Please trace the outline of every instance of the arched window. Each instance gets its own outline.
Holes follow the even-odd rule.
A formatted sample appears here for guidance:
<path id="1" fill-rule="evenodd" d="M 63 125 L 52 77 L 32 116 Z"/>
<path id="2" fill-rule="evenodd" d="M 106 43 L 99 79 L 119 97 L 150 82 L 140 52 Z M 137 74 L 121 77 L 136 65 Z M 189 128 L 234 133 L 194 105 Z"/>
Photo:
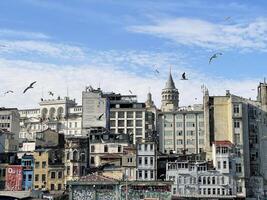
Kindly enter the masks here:
<path id="1" fill-rule="evenodd" d="M 80 157 L 81 161 L 84 162 L 85 162 L 85 152 L 81 152 Z"/>
<path id="2" fill-rule="evenodd" d="M 73 159 L 74 161 L 78 161 L 79 159 L 78 151 L 76 150 L 74 150 L 73 153 Z"/>
<path id="3" fill-rule="evenodd" d="M 41 114 L 42 112 L 42 117 L 44 120 L 47 116 L 48 111 L 47 108 L 43 108 Z"/>
<path id="4" fill-rule="evenodd" d="M 63 117 L 63 113 L 64 111 L 63 107 L 59 107 L 57 110 L 57 116 L 59 119 Z"/>
<path id="5" fill-rule="evenodd" d="M 50 108 L 49 112 L 49 116 L 50 120 L 55 118 L 55 113 L 56 111 L 54 107 L 53 107 L 51 108 Z"/>

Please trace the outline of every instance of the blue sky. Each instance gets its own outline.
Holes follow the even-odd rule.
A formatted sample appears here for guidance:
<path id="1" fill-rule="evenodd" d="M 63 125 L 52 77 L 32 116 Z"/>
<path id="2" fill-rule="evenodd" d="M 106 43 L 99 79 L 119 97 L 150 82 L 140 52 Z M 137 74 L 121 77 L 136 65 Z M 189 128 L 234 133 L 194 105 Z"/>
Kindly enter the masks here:
<path id="1" fill-rule="evenodd" d="M 0 95 L 0 106 L 27 107 L 36 107 L 41 97 L 48 98 L 47 92 L 51 90 L 61 97 L 65 95 L 68 87 L 71 98 L 76 98 L 80 104 L 81 92 L 87 85 L 100 86 L 106 91 L 113 91 L 128 94 L 130 90 L 137 94 L 140 100 L 144 100 L 150 87 L 156 103 L 160 105 L 160 94 L 171 66 L 176 85 L 180 92 L 182 105 L 201 103 L 201 85 L 205 84 L 209 89 L 211 94 L 218 95 L 224 94 L 226 89 L 230 89 L 234 94 L 255 98 L 256 94 L 252 89 L 257 87 L 258 82 L 262 81 L 267 71 L 267 2 L 258 0 L 253 1 L 245 0 L 234 1 L 184 0 L 138 0 L 134 1 L 122 0 L 56 0 L 10 0 L 0 2 L 0 76 L 1 86 L 0 90 L 2 94 L 8 89 L 14 90 L 16 94 Z M 29 82 L 37 80 L 36 88 L 25 95 L 21 95 L 22 90 Z M 224 54 L 209 65 L 209 57 L 217 51 Z M 180 81 L 180 75 L 184 71 L 188 73 L 189 81 Z M 160 71 L 159 75 L 155 74 L 155 69 Z"/>

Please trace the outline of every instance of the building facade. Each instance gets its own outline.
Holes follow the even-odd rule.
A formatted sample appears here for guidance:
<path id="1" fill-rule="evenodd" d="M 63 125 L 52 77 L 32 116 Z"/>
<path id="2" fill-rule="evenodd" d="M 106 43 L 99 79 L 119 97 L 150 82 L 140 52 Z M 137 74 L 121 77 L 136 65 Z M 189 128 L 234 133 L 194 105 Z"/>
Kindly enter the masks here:
<path id="1" fill-rule="evenodd" d="M 36 136 L 36 132 L 44 131 L 49 128 L 57 132 L 62 133 L 66 135 L 81 135 L 82 106 L 77 106 L 76 102 L 68 97 L 62 98 L 58 97 L 57 99 L 49 99 L 47 100 L 41 99 L 41 102 L 39 104 L 39 108 L 33 109 L 29 109 L 19 110 L 20 118 L 20 136 L 21 140 L 35 140 Z"/>
<path id="2" fill-rule="evenodd" d="M 137 168 L 137 180 L 150 181 L 156 180 L 157 178 L 157 153 L 157 147 L 155 143 L 153 142 L 144 142 L 140 143 L 137 143 L 136 147 L 137 149 L 136 151 L 137 153 L 136 157 L 137 161 L 136 160 Z"/>
<path id="3" fill-rule="evenodd" d="M 32 155 L 26 155 L 26 154 L 22 156 L 21 160 L 21 164 L 23 171 L 23 175 L 22 190 L 32 190 L 33 188 L 33 183 L 34 173 L 33 175 L 34 169 L 34 159 Z"/>
<path id="4" fill-rule="evenodd" d="M 204 117 L 203 106 L 197 104 L 193 106 L 183 107 L 179 107 L 179 95 L 178 91 L 175 86 L 171 73 L 170 74 L 165 87 L 162 91 L 162 102 L 161 111 L 158 112 L 157 117 L 157 126 L 159 134 L 159 151 L 163 153 L 191 154 L 195 153 L 196 154 L 203 152 L 204 150 L 206 140 L 205 138 L 204 121 Z"/>

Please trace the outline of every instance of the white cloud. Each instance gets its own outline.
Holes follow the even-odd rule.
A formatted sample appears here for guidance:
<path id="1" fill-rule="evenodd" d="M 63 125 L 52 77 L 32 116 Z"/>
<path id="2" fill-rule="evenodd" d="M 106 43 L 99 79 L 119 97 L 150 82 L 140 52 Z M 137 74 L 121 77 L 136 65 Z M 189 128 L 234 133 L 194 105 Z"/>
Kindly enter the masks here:
<path id="1" fill-rule="evenodd" d="M 127 71 L 123 71 L 111 65 L 109 66 L 85 64 L 83 65 L 70 65 L 66 66 L 32 62 L 16 60 L 16 61 L 0 59 L 0 80 L 2 88 L 0 92 L 11 89 L 16 93 L 0 97 L 0 105 L 7 107 L 30 108 L 37 107 L 41 97 L 49 98 L 47 91 L 51 90 L 57 95 L 66 96 L 68 86 L 70 98 L 76 98 L 79 103 L 81 103 L 81 94 L 86 85 L 91 85 L 96 88 L 100 84 L 101 88 L 107 92 L 112 91 L 124 94 L 129 94 L 129 90 L 138 95 L 139 101 L 145 101 L 149 86 L 155 102 L 159 107 L 161 99 L 161 89 L 165 86 L 166 76 L 154 77 L 141 76 Z M 192 71 L 189 81 L 181 81 L 176 75 L 176 70 L 173 76 L 180 93 L 180 105 L 189 105 L 195 103 L 202 103 L 201 85 L 205 83 L 210 90 L 210 94 L 223 95 L 226 89 L 230 89 L 235 94 L 246 97 L 255 97 L 256 93 L 250 89 L 256 88 L 257 81 L 248 79 L 242 80 L 220 80 L 213 77 L 208 77 L 204 74 L 200 74 Z M 32 81 L 37 81 L 36 87 L 25 94 L 22 94 L 23 89 Z"/>
<path id="2" fill-rule="evenodd" d="M 86 56 L 82 48 L 65 44 L 55 43 L 46 41 L 24 40 L 0 40 L 0 44 L 4 46 L 1 50 L 0 53 L 23 53 L 39 55 L 53 57 L 51 58 L 78 59 L 82 59 Z"/>
<path id="3" fill-rule="evenodd" d="M 3 39 L 4 36 L 4 38 L 8 37 L 8 38 L 12 37 L 13 39 L 13 37 L 20 38 L 41 39 L 47 39 L 51 38 L 47 35 L 43 33 L 35 32 L 22 31 L 7 29 L 0 29 L 0 35 Z"/>
<path id="4" fill-rule="evenodd" d="M 202 20 L 197 19 L 185 18 L 176 18 L 172 19 L 156 21 L 153 25 L 145 25 L 131 26 L 127 28 L 130 31 L 140 33 L 149 34 L 158 37 L 169 39 L 176 42 L 178 44 L 201 47 L 203 48 L 220 49 L 231 49 L 254 50 L 267 50 L 267 19 L 263 18 L 259 18 L 249 23 L 235 23 L 227 24 L 227 22 L 221 23 L 214 23 Z"/>

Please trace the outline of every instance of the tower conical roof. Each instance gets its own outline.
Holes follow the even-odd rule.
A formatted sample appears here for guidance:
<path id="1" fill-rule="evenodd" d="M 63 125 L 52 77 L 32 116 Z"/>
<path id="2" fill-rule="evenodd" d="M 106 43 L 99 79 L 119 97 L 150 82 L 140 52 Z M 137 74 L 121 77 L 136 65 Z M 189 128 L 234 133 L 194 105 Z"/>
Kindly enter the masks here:
<path id="1" fill-rule="evenodd" d="M 170 71 L 168 79 L 165 86 L 165 89 L 176 89 L 175 86 L 172 76 L 171 72 Z"/>

